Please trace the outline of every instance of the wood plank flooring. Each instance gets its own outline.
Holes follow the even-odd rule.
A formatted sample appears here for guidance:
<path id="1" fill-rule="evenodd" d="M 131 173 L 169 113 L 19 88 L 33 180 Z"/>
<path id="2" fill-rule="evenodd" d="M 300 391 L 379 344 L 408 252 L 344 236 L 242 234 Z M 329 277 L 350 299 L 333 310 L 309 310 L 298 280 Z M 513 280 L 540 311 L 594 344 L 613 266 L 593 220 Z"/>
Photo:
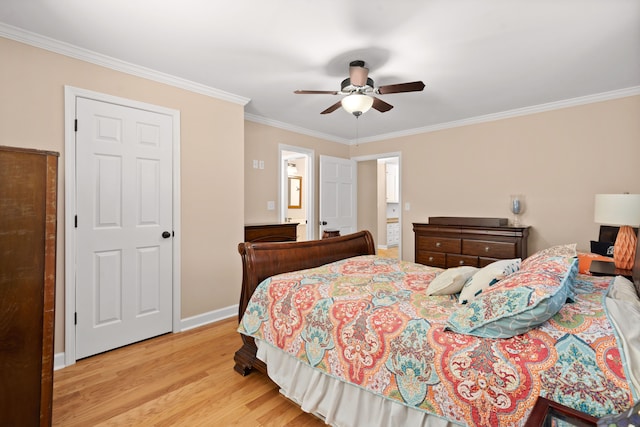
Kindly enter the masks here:
<path id="1" fill-rule="evenodd" d="M 255 371 L 244 378 L 233 370 L 233 354 L 241 346 L 241 339 L 236 331 L 237 320 L 233 318 L 177 334 L 169 334 L 81 360 L 74 365 L 54 372 L 53 426 L 87 426 L 325 426 L 321 420 L 305 412 L 280 394 L 276 385 L 265 375 Z"/>
<path id="2" fill-rule="evenodd" d="M 397 246 L 394 247 L 391 247 L 387 249 L 377 248 L 377 255 L 384 257 L 394 258 L 398 258 L 399 251 Z"/>

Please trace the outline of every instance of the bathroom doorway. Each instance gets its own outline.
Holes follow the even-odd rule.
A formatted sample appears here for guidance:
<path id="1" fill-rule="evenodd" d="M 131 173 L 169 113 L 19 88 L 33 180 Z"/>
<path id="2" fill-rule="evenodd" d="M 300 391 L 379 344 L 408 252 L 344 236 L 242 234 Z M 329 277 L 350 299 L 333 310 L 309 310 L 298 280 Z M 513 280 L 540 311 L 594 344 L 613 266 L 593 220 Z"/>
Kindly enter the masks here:
<path id="1" fill-rule="evenodd" d="M 315 239 L 315 230 L 313 217 L 315 196 L 314 173 L 313 169 L 315 155 L 313 150 L 280 144 L 279 149 L 280 166 L 279 217 L 282 222 L 297 222 L 297 241 Z"/>

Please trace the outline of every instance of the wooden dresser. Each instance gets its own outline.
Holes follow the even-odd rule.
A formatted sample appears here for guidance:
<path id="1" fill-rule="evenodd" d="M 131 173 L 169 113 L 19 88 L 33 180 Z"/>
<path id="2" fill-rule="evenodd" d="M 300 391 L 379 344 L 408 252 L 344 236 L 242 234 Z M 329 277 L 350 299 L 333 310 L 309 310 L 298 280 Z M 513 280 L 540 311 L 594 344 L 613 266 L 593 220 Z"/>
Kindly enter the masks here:
<path id="1" fill-rule="evenodd" d="M 461 225 L 441 225 L 422 223 L 413 223 L 415 239 L 415 262 L 431 266 L 446 268 L 461 266 L 469 266 L 482 267 L 500 259 L 523 258 L 527 258 L 527 241 L 530 227 L 497 226 L 493 227 Z"/>
<path id="2" fill-rule="evenodd" d="M 10 426 L 51 426 L 53 378 L 54 317 L 56 264 L 56 227 L 57 153 L 0 146 L 0 276 L 0 424 Z"/>
<path id="3" fill-rule="evenodd" d="M 299 223 L 288 222 L 284 223 L 247 224 L 245 224 L 244 241 L 247 242 L 276 242 L 297 241 L 297 227 Z"/>

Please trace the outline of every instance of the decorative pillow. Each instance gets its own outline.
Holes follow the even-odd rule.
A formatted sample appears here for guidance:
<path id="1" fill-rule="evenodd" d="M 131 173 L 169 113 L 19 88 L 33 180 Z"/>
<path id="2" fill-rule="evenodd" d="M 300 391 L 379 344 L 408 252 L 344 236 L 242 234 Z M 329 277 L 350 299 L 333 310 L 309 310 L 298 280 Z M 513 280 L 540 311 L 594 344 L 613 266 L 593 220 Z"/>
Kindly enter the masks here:
<path id="1" fill-rule="evenodd" d="M 461 291 L 466 281 L 475 273 L 480 269 L 470 266 L 460 266 L 462 267 L 449 268 L 434 278 L 427 288 L 426 295 L 448 295 L 455 294 Z"/>
<path id="2" fill-rule="evenodd" d="M 590 267 L 593 260 L 609 262 L 614 262 L 613 258 L 592 253 L 586 253 L 581 252 L 578 253 L 579 267 L 579 273 L 584 274 L 590 274 Z"/>
<path id="3" fill-rule="evenodd" d="M 590 241 L 591 252 L 604 256 L 613 257 L 614 253 L 614 242 L 592 241 Z"/>
<path id="4" fill-rule="evenodd" d="M 519 270 L 484 292 L 480 296 L 459 309 L 452 313 L 445 328 L 459 333 L 488 338 L 508 338 L 525 332 L 543 323 L 557 313 L 567 300 L 578 270 L 578 262 L 577 258 L 555 257 L 554 262 L 565 265 L 563 274 L 559 275 L 554 272 L 548 272 L 543 269 L 535 270 Z"/>
<path id="5" fill-rule="evenodd" d="M 566 273 L 566 265 L 571 263 L 575 260 L 577 260 L 577 255 L 571 255 L 572 251 L 570 248 L 574 246 L 573 244 L 571 245 L 564 245 L 563 247 L 570 249 L 566 251 L 559 250 L 553 251 L 543 250 L 526 259 L 522 264 L 521 269 L 527 271 L 543 271 L 543 272 L 561 277 Z M 571 281 L 568 291 L 568 298 L 572 303 L 575 296 L 574 282 Z M 562 255 L 549 255 L 554 253 Z"/>
<path id="6" fill-rule="evenodd" d="M 512 259 L 496 261 L 484 267 L 477 272 L 464 284 L 459 297 L 459 303 L 464 304 L 472 300 L 486 289 L 520 268 L 521 258 Z"/>
<path id="7" fill-rule="evenodd" d="M 572 244 L 559 245 L 553 246 L 539 251 L 530 256 L 524 260 L 523 259 L 522 265 L 523 267 L 530 263 L 532 263 L 541 260 L 545 260 L 551 257 L 555 257 L 559 256 L 572 258 L 577 256 L 576 243 L 570 243 Z"/>

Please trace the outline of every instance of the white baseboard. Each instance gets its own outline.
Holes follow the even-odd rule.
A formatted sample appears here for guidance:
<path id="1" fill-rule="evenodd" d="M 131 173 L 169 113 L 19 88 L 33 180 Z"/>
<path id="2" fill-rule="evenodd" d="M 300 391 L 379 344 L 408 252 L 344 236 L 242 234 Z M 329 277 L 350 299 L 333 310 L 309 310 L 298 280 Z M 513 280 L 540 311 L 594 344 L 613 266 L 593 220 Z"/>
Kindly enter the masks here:
<path id="1" fill-rule="evenodd" d="M 222 320 L 232 317 L 237 316 L 239 307 L 237 304 L 231 306 L 187 318 L 181 320 L 179 331 L 174 331 L 174 333 L 182 332 L 202 326 Z M 66 367 L 65 362 L 65 352 L 54 354 L 54 370 L 58 370 Z"/>
<path id="2" fill-rule="evenodd" d="M 181 328 L 180 332 L 222 320 L 238 315 L 239 304 L 205 313 L 181 320 Z"/>
<path id="3" fill-rule="evenodd" d="M 53 366 L 54 371 L 57 370 L 61 369 L 65 367 L 65 354 L 66 353 L 62 352 L 54 355 L 54 368 Z"/>

